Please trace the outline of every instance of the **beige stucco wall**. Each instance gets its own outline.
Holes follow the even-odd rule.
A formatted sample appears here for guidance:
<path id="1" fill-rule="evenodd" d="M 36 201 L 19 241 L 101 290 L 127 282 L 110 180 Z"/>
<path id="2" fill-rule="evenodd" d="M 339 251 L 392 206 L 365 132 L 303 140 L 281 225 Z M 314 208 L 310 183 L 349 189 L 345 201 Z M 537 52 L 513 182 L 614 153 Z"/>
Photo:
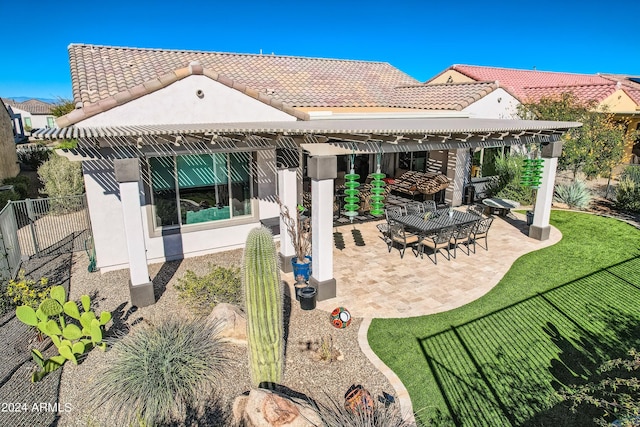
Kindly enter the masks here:
<path id="1" fill-rule="evenodd" d="M 427 83 L 430 84 L 453 83 L 474 82 L 476 81 L 468 77 L 455 70 L 448 70 L 443 73 Z M 448 80 L 451 76 L 451 81 Z"/>
<path id="2" fill-rule="evenodd" d="M 14 140 L 11 119 L 3 103 L 0 107 L 0 180 L 11 177 L 17 176 L 19 172 L 19 167 L 15 143 Z"/>
<path id="3" fill-rule="evenodd" d="M 635 112 L 638 106 L 623 90 L 619 89 L 612 94 L 603 100 L 599 105 L 604 105 L 608 106 L 610 112 L 615 113 Z"/>

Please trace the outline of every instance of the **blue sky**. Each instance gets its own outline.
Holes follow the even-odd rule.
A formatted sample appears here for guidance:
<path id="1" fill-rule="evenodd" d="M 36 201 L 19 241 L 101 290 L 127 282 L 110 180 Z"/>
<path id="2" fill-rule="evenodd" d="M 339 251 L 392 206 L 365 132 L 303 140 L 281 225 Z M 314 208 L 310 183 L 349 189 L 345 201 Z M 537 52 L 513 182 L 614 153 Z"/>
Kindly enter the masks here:
<path id="1" fill-rule="evenodd" d="M 355 1 L 226 1 L 105 1 L 101 2 L 68 0 L 64 2 L 0 0 L 0 16 L 5 17 L 4 37 L 0 47 L 0 97 L 72 98 L 67 46 L 72 43 L 248 53 L 258 53 L 365 60 L 388 62 L 422 82 L 455 63 L 582 73 L 619 73 L 640 75 L 640 48 L 637 31 L 637 19 L 640 14 L 640 2 L 632 1 L 610 4 L 586 0 L 579 2 L 538 0 L 534 2 L 506 1 L 502 2 L 480 1 Z M 14 27 L 7 27 L 7 17 L 15 17 Z"/>

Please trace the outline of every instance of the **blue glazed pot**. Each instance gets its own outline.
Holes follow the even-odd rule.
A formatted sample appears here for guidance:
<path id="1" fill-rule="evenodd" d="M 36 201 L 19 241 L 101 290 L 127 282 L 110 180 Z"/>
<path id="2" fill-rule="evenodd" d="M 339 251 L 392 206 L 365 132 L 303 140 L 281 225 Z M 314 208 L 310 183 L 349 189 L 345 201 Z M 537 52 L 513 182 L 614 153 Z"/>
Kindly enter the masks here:
<path id="1" fill-rule="evenodd" d="M 311 272 L 311 265 L 312 265 L 310 256 L 304 256 L 309 261 L 306 263 L 298 263 L 296 257 L 292 258 L 291 263 L 292 261 L 292 267 L 294 278 L 297 282 L 308 282 Z M 297 280 L 301 277 L 302 280 Z"/>

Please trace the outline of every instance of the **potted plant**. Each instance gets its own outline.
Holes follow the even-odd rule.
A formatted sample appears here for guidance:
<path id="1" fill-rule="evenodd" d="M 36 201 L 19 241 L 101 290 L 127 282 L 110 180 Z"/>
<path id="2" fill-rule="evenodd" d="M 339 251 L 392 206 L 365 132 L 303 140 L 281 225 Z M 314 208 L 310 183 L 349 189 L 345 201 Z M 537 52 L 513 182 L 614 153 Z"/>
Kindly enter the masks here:
<path id="1" fill-rule="evenodd" d="M 295 256 L 292 260 L 293 273 L 297 283 L 305 286 L 309 279 L 311 272 L 311 222 L 309 217 L 304 215 L 306 209 L 300 205 L 297 206 L 295 214 L 292 215 L 288 208 L 280 203 L 280 212 L 290 238 L 294 247 Z"/>

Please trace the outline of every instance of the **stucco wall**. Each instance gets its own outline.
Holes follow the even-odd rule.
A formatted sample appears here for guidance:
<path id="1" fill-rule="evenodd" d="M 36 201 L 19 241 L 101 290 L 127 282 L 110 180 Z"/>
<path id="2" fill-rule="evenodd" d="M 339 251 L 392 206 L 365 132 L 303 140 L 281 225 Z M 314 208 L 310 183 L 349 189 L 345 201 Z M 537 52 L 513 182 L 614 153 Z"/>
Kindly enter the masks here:
<path id="1" fill-rule="evenodd" d="M 615 113 L 636 112 L 636 108 L 639 106 L 622 90 L 616 90 L 615 92 L 606 98 L 601 102 L 601 105 L 605 105 L 609 107 L 609 112 Z"/>
<path id="2" fill-rule="evenodd" d="M 38 114 L 33 114 L 27 111 L 12 106 L 14 113 L 21 115 L 21 119 L 26 133 L 26 125 L 25 118 L 31 118 L 31 129 L 42 128 L 48 128 L 48 117 L 54 118 L 54 115 Z M 58 127 L 55 124 L 55 119 L 54 122 L 54 127 Z"/>
<path id="3" fill-rule="evenodd" d="M 272 121 L 295 120 L 295 118 L 203 76 L 191 76 L 164 89 L 145 97 L 82 122 L 77 126 L 115 125 L 132 124 L 133 119 L 142 123 L 188 123 L 240 121 Z M 148 263 L 152 263 L 243 247 L 248 231 L 260 225 L 259 220 L 278 216 L 279 212 L 275 199 L 276 189 L 275 150 L 264 150 L 257 153 L 257 177 L 254 193 L 256 199 L 253 204 L 254 217 L 242 223 L 197 231 L 186 231 L 164 235 L 150 233 L 151 227 L 144 196 L 141 191 L 141 215 L 143 220 Z M 96 251 L 98 269 L 106 271 L 128 267 L 127 247 L 118 184 L 115 179 L 112 160 L 83 161 L 83 170 Z M 195 97 L 195 91 L 199 89 L 203 90 L 206 95 L 202 99 Z"/>
<path id="4" fill-rule="evenodd" d="M 474 82 L 476 81 L 454 70 L 447 70 L 442 74 L 436 77 L 431 81 L 427 82 L 430 84 L 447 83 Z M 451 76 L 451 81 L 448 80 Z"/>
<path id="5" fill-rule="evenodd" d="M 464 112 L 468 113 L 470 118 L 485 118 L 508 119 L 518 119 L 517 106 L 520 104 L 518 100 L 502 88 L 499 88 L 462 110 Z"/>
<path id="6" fill-rule="evenodd" d="M 205 76 L 193 75 L 172 84 L 162 89 L 84 120 L 76 125 L 78 127 L 165 124 L 246 122 L 251 121 L 296 121 L 294 117 L 254 99 L 236 90 L 215 81 Z M 203 97 L 197 97 L 197 91 L 202 91 Z"/>
<path id="7" fill-rule="evenodd" d="M 19 172 L 19 167 L 13 133 L 12 125 L 10 117 L 3 103 L 0 107 L 0 180 L 10 177 L 15 177 Z"/>

